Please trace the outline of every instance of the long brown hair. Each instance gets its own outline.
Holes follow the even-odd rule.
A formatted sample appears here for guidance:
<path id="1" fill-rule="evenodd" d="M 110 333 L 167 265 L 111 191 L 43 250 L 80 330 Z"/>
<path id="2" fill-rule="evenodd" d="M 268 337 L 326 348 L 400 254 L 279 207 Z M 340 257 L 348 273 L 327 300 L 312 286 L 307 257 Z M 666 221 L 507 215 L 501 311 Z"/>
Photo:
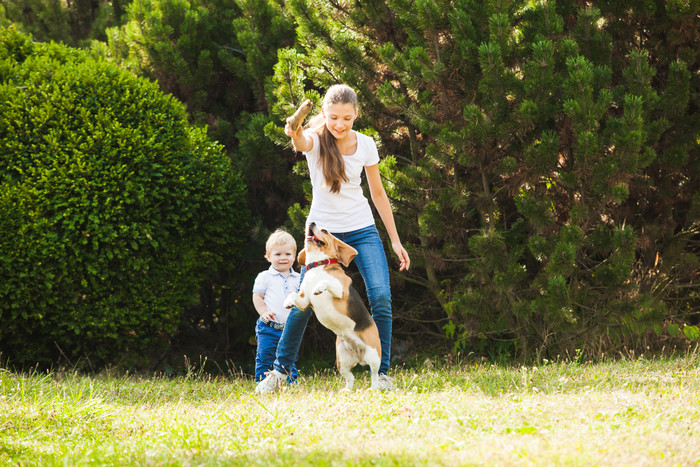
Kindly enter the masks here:
<path id="1" fill-rule="evenodd" d="M 310 120 L 309 127 L 319 135 L 319 147 L 320 155 L 319 162 L 326 182 L 326 186 L 330 186 L 331 193 L 339 193 L 341 184 L 348 181 L 345 171 L 344 161 L 339 149 L 335 138 L 326 127 L 326 120 L 321 112 Z M 323 107 L 334 104 L 352 104 L 356 110 L 358 103 L 355 91 L 347 85 L 340 84 L 331 86 L 327 91 L 323 101 Z"/>

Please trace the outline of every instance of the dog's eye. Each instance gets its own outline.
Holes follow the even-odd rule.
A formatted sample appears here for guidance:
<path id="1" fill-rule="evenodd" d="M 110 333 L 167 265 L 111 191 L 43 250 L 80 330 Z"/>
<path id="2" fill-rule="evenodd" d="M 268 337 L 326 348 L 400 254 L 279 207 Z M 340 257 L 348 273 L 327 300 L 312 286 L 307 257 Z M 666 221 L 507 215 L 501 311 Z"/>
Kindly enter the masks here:
<path id="1" fill-rule="evenodd" d="M 325 229 L 322 229 L 321 232 L 325 234 L 326 234 L 330 233 Z"/>

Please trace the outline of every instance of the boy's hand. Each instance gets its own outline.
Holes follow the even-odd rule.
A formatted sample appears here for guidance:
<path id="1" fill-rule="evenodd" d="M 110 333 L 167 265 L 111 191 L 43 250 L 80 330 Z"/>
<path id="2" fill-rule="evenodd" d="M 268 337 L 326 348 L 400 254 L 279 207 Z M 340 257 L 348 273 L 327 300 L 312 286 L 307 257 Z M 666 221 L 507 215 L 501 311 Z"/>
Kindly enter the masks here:
<path id="1" fill-rule="evenodd" d="M 275 313 L 268 311 L 261 315 L 261 319 L 265 322 L 275 321 L 276 320 L 276 316 Z"/>

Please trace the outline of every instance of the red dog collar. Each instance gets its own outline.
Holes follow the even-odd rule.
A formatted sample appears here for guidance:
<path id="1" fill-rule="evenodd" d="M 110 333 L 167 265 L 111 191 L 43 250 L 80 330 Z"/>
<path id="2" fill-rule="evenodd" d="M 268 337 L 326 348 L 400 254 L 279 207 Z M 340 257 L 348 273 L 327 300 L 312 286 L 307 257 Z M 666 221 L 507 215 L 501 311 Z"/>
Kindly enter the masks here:
<path id="1" fill-rule="evenodd" d="M 334 259 L 330 258 L 332 259 L 328 259 L 308 264 L 306 266 L 307 271 L 313 268 L 332 264 L 338 264 L 338 260 Z"/>

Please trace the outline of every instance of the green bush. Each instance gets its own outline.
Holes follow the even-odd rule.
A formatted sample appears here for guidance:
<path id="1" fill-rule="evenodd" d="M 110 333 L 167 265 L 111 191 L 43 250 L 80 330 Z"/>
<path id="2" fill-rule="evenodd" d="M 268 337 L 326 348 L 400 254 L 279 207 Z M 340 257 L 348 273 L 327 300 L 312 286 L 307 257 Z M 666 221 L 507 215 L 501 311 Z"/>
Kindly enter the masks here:
<path id="1" fill-rule="evenodd" d="M 188 126 L 185 106 L 160 91 L 155 83 L 135 77 L 113 65 L 62 45 L 32 43 L 31 38 L 10 29 L 0 29 L 0 288 L 0 349 L 3 357 L 18 365 L 55 362 L 60 355 L 74 363 L 78 358 L 95 365 L 111 363 L 128 352 L 136 353 L 152 347 L 176 329 L 183 309 L 197 299 L 198 288 L 213 271 L 239 253 L 248 220 L 244 184 L 219 145 L 208 140 L 204 129 Z"/>

